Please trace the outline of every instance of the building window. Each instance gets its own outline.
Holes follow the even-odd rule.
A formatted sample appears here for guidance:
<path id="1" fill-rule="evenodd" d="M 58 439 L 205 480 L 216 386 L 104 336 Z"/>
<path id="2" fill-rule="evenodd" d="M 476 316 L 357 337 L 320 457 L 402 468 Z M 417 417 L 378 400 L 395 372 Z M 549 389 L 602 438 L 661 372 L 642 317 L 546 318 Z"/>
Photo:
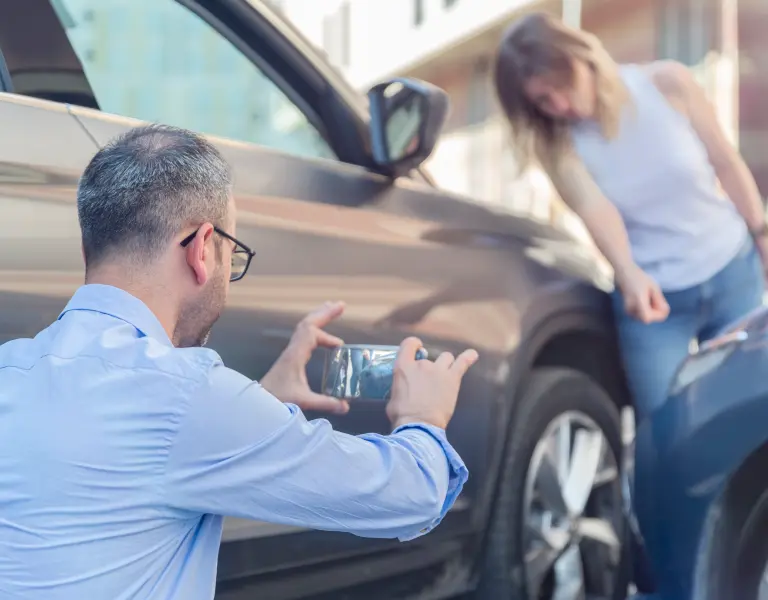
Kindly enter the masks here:
<path id="1" fill-rule="evenodd" d="M 413 0 L 413 22 L 415 26 L 420 26 L 423 22 L 425 17 L 425 13 L 424 0 Z"/>
<path id="2" fill-rule="evenodd" d="M 468 86 L 467 113 L 466 117 L 468 125 L 475 125 L 483 123 L 490 115 L 492 110 L 492 90 L 490 82 L 491 59 L 487 57 L 482 57 L 473 64 Z"/>
<path id="3" fill-rule="evenodd" d="M 340 8 L 338 12 L 342 39 L 341 42 L 341 64 L 344 66 L 349 66 L 350 62 L 350 6 L 349 2 L 345 2 Z"/>
<path id="4" fill-rule="evenodd" d="M 713 37 L 711 14 L 707 9 L 707 4 L 705 0 L 685 0 L 681 2 L 663 3 L 659 9 L 659 17 L 658 54 L 659 58 L 670 58 L 681 62 L 689 66 L 697 65 L 702 61 L 712 46 L 711 41 Z"/>
<path id="5" fill-rule="evenodd" d="M 334 12 L 323 19 L 323 46 L 327 54 L 329 59 L 334 65 L 347 68 L 350 64 L 350 2 L 345 2 Z"/>

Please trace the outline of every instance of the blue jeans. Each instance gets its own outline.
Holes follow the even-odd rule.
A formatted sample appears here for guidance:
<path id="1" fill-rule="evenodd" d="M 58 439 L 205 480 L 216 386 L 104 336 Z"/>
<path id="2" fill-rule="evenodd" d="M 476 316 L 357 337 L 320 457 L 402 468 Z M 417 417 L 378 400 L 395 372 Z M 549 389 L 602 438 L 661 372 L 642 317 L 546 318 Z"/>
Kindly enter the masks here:
<path id="1" fill-rule="evenodd" d="M 704 341 L 714 336 L 724 327 L 760 305 L 764 291 L 764 278 L 760 257 L 750 238 L 733 260 L 709 280 L 692 288 L 664 293 L 671 310 L 665 322 L 645 324 L 626 314 L 620 293 L 616 291 L 612 295 L 614 312 L 623 361 L 630 390 L 633 395 L 638 421 L 662 405 L 668 396 L 668 391 L 678 367 L 687 355 L 692 340 Z"/>
<path id="2" fill-rule="evenodd" d="M 350 384 L 352 395 L 357 394 L 360 374 L 363 369 L 363 355 L 359 352 L 352 352 L 350 356 L 350 360 L 352 368 L 352 372 Z"/>

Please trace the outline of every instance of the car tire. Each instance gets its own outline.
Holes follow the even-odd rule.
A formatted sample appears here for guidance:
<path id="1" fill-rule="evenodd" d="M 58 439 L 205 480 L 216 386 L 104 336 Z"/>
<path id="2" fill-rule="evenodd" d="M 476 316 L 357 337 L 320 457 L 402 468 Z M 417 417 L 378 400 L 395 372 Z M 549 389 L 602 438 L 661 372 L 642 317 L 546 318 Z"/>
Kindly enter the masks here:
<path id="1" fill-rule="evenodd" d="M 615 536 L 614 543 L 604 549 L 610 555 L 611 581 L 605 583 L 605 571 L 599 573 L 585 561 L 581 576 L 587 593 L 606 591 L 604 597 L 611 599 L 625 598 L 629 571 L 625 549 L 627 529 L 622 511 L 619 471 L 622 447 L 620 417 L 617 407 L 603 388 L 583 373 L 566 368 L 542 368 L 533 371 L 512 420 L 481 568 L 475 600 L 525 600 L 551 597 L 543 586 L 565 584 L 564 570 L 555 569 L 539 581 L 533 581 L 534 564 L 526 565 L 526 553 L 531 557 L 535 537 L 527 526 L 538 513 L 527 504 L 534 504 L 539 476 L 551 482 L 551 468 L 545 469 L 545 458 L 551 456 L 550 441 L 555 426 L 574 431 L 572 439 L 583 438 L 581 431 L 587 431 L 586 439 L 595 440 L 595 430 L 602 436 L 600 465 L 612 463 L 614 479 L 607 483 L 608 495 L 614 503 L 611 513 Z M 595 486 L 589 494 L 584 516 L 602 506 L 605 490 Z M 578 563 L 571 559 L 572 551 L 570 547 L 559 556 L 564 562 L 567 553 L 570 566 Z M 547 528 L 543 540 L 558 538 L 553 534 L 561 529 Z M 580 542 L 571 541 L 581 552 L 583 543 L 594 541 L 580 535 Z M 579 442 L 579 458 L 586 456 L 581 448 L 590 447 Z M 561 445 L 571 447 L 576 455 L 576 442 Z M 576 419 L 566 427 L 566 419 Z M 586 426 L 584 430 L 576 428 L 582 423 Z M 596 456 L 597 450 L 589 452 L 591 457 Z M 579 494 L 569 494 L 573 498 L 579 498 Z M 569 533 L 575 528 L 568 524 Z M 558 428 L 556 435 L 563 435 Z"/>
<path id="2" fill-rule="evenodd" d="M 764 577 L 768 572 L 768 487 L 754 501 L 746 513 L 746 518 L 726 518 L 718 542 L 727 548 L 727 555 L 719 554 L 718 567 L 708 570 L 713 579 L 708 586 L 708 598 L 737 598 L 741 600 L 757 600 L 768 597 L 768 583 Z"/>

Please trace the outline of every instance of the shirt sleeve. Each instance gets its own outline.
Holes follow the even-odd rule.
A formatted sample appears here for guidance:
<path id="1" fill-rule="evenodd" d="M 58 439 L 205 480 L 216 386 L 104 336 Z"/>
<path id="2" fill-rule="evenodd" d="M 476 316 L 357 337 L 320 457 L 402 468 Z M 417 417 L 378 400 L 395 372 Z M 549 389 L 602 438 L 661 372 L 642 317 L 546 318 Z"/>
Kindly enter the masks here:
<path id="1" fill-rule="evenodd" d="M 204 390 L 190 401 L 171 446 L 163 482 L 164 499 L 178 510 L 224 515 L 324 530 L 343 531 L 366 537 L 413 539 L 433 529 L 450 509 L 468 477 L 464 463 L 447 441 L 444 430 L 424 424 L 409 424 L 388 435 L 370 434 L 354 436 L 336 431 L 324 418 L 308 422 L 298 407 L 280 402 L 259 384 L 220 364 L 213 367 Z"/>

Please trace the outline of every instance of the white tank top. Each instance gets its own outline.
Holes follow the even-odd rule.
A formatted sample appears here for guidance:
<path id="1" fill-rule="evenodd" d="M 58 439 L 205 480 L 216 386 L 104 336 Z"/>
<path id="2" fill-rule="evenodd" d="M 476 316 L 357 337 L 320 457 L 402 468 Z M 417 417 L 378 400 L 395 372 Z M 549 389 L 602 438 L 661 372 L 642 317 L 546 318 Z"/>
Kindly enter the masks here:
<path id="1" fill-rule="evenodd" d="M 693 287 L 708 280 L 732 260 L 746 241 L 748 230 L 732 202 L 719 191 L 715 172 L 708 159 L 705 148 L 685 116 L 672 107 L 656 86 L 648 73 L 636 64 L 621 67 L 621 75 L 631 94 L 634 106 L 626 108 L 618 134 L 613 140 L 606 140 L 595 122 L 581 122 L 571 129 L 574 148 L 604 195 L 618 208 L 627 229 L 634 259 L 639 266 L 657 281 L 663 290 L 672 291 Z"/>

